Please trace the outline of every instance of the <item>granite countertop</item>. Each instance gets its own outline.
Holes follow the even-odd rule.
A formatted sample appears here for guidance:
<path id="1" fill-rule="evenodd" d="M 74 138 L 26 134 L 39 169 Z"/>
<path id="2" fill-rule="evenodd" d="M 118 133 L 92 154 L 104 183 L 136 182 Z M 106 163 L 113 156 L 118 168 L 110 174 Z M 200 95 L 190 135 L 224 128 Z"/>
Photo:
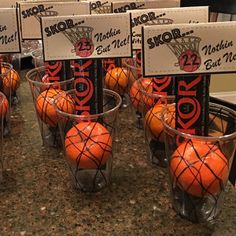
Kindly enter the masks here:
<path id="1" fill-rule="evenodd" d="M 8 169 L 4 174 L 4 181 L 0 186 L 0 236 L 57 235 L 189 235 L 212 235 L 217 236 L 236 235 L 236 192 L 230 184 L 227 188 L 222 212 L 214 227 L 207 227 L 203 225 L 193 224 L 181 218 L 173 211 L 169 198 L 167 170 L 150 166 L 147 161 L 144 145 L 143 132 L 135 128 L 133 118 L 129 109 L 124 110 L 120 113 L 119 122 L 119 135 L 118 150 L 115 157 L 113 172 L 113 181 L 110 187 L 100 192 L 91 195 L 75 191 L 71 184 L 69 172 L 63 158 L 62 151 L 51 148 L 44 148 L 42 144 L 28 83 L 23 78 L 18 94 L 21 102 L 13 108 L 11 120 L 11 135 L 4 140 L 4 155 L 8 161 Z"/>

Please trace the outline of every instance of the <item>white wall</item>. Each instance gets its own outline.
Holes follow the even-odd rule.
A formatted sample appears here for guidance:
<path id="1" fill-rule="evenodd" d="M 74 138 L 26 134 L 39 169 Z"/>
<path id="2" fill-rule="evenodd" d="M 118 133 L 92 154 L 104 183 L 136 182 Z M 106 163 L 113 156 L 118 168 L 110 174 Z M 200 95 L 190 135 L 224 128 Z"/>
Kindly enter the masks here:
<path id="1" fill-rule="evenodd" d="M 236 95 L 236 73 L 234 74 L 224 74 L 213 75 L 211 79 L 210 92 L 218 92 L 231 91 L 235 91 L 235 97 Z"/>

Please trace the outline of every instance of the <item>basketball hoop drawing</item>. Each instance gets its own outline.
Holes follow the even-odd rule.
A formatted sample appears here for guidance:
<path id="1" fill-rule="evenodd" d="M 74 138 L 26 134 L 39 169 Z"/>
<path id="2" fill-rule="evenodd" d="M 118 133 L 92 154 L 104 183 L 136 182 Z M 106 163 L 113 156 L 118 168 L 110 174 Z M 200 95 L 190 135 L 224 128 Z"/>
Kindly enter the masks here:
<path id="1" fill-rule="evenodd" d="M 201 38 L 194 36 L 185 36 L 174 40 L 166 44 L 169 48 L 174 54 L 177 57 L 178 61 L 175 65 L 180 67 L 180 69 L 186 72 L 193 72 L 197 70 L 200 67 L 201 63 L 201 58 L 199 52 L 199 46 L 201 39 Z"/>
<path id="2" fill-rule="evenodd" d="M 51 10 L 45 10 L 47 11 L 39 12 L 39 13 L 34 15 L 34 16 L 38 21 L 39 22 L 40 22 L 40 18 L 43 17 L 58 16 L 58 12 Z"/>
<path id="3" fill-rule="evenodd" d="M 164 18 L 157 18 L 155 19 L 154 19 L 150 21 L 147 22 L 146 25 L 162 25 L 169 24 L 173 24 L 174 21 L 172 19 Z"/>
<path id="4" fill-rule="evenodd" d="M 94 51 L 94 45 L 92 40 L 92 36 L 93 28 L 88 26 L 82 26 L 76 25 L 75 27 L 67 29 L 66 30 L 62 32 L 65 36 L 72 44 L 74 47 L 75 48 L 71 51 L 74 52 L 75 52 L 77 56 L 84 57 L 89 57 Z"/>
<path id="5" fill-rule="evenodd" d="M 93 10 L 96 14 L 102 14 L 111 13 L 111 6 L 102 6 L 100 7 L 99 7 Z"/>

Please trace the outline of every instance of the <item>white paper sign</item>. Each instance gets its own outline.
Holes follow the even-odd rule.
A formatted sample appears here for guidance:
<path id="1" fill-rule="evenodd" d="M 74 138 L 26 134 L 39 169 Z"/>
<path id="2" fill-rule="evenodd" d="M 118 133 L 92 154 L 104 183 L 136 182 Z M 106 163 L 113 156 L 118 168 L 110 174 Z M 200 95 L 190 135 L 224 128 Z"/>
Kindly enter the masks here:
<path id="1" fill-rule="evenodd" d="M 31 2 L 75 2 L 79 0 L 24 0 L 22 1 Z"/>
<path id="2" fill-rule="evenodd" d="M 43 45 L 44 47 L 44 57 L 46 61 L 55 60 L 77 59 L 84 58 L 102 58 L 125 57 L 130 57 L 132 53 L 131 34 L 130 17 L 130 13 L 124 13 L 120 14 L 110 14 L 96 15 L 61 17 L 46 17 L 42 18 Z"/>
<path id="3" fill-rule="evenodd" d="M 0 0 L 0 8 L 7 8 L 16 7 L 17 5 L 17 3 L 22 2 L 31 2 L 35 1 L 34 2 L 38 1 L 51 2 L 64 2 L 69 1 L 73 2 L 72 1 L 76 2 L 78 0 L 20 0 L 22 1 L 18 0 Z"/>
<path id="4" fill-rule="evenodd" d="M 143 68 L 144 76 L 167 75 L 197 73 L 209 73 L 232 72 L 236 72 L 236 22 L 219 22 L 215 23 L 209 23 L 189 24 L 158 26 L 143 26 L 143 48 Z"/>
<path id="5" fill-rule="evenodd" d="M 88 1 L 90 2 L 91 14 L 102 14 L 111 13 L 112 11 L 111 6 L 111 2 L 107 0 L 91 0 L 93 1 Z"/>
<path id="6" fill-rule="evenodd" d="M 136 1 L 116 1 L 112 2 L 112 10 L 114 13 L 118 13 L 125 12 L 129 10 L 145 9 L 152 8 L 164 8 L 175 7 L 179 7 L 180 5 L 180 0 L 156 0 L 150 1 L 138 0 Z"/>
<path id="7" fill-rule="evenodd" d="M 20 16 L 22 35 L 22 39 L 41 39 L 41 35 L 40 20 L 41 17 L 56 16 L 74 15 L 73 14 L 79 15 L 86 14 L 90 14 L 90 7 L 88 2 L 44 2 L 40 1 L 42 2 L 31 2 L 21 3 L 19 4 L 20 12 Z"/>
<path id="8" fill-rule="evenodd" d="M 21 51 L 20 48 L 19 32 L 18 27 L 17 18 L 17 14 L 16 9 L 12 8 L 4 8 L 0 9 L 0 53 L 17 53 Z"/>
<path id="9" fill-rule="evenodd" d="M 0 8 L 8 8 L 15 7 L 16 6 L 16 2 L 18 1 L 15 0 L 1 0 L 0 3 Z"/>
<path id="10" fill-rule="evenodd" d="M 133 49 L 141 49 L 141 27 L 144 25 L 164 25 L 168 24 L 187 23 L 196 23 L 200 22 L 204 23 L 208 22 L 209 16 L 209 11 L 208 7 L 185 7 L 183 8 L 170 8 L 152 9 L 136 10 L 130 11 L 132 20 L 131 19 L 132 29 L 132 35 Z"/>
<path id="11" fill-rule="evenodd" d="M 150 1 L 146 1 L 146 8 L 169 8 L 180 7 L 180 4 L 181 0 L 150 0 L 152 1 L 148 0 Z"/>

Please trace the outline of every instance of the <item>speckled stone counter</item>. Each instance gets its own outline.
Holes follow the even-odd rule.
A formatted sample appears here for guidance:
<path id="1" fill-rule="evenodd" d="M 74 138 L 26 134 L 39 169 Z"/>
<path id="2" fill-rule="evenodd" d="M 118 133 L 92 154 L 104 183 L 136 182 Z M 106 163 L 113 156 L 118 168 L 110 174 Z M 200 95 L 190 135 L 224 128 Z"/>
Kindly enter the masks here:
<path id="1" fill-rule="evenodd" d="M 213 235 L 217 236 L 236 235 L 236 192 L 229 184 L 226 193 L 222 213 L 216 223 L 215 227 L 210 228 L 203 225 L 193 224 L 181 218 L 172 210 L 169 197 L 167 173 L 165 169 L 155 168 L 147 163 L 142 131 L 135 128 L 131 114 L 129 109 L 122 111 L 119 118 L 119 135 L 118 150 L 114 159 L 113 180 L 111 187 L 92 195 L 74 191 L 72 187 L 68 170 L 61 151 L 51 148 L 46 148 L 41 145 L 41 139 L 29 88 L 27 81 L 23 79 L 19 91 L 20 103 L 13 109 L 11 123 L 12 134 L 4 142 L 4 154 L 8 160 L 8 170 L 4 174 L 5 181 L 0 185 L 0 236 L 57 235 L 188 235 Z"/>

